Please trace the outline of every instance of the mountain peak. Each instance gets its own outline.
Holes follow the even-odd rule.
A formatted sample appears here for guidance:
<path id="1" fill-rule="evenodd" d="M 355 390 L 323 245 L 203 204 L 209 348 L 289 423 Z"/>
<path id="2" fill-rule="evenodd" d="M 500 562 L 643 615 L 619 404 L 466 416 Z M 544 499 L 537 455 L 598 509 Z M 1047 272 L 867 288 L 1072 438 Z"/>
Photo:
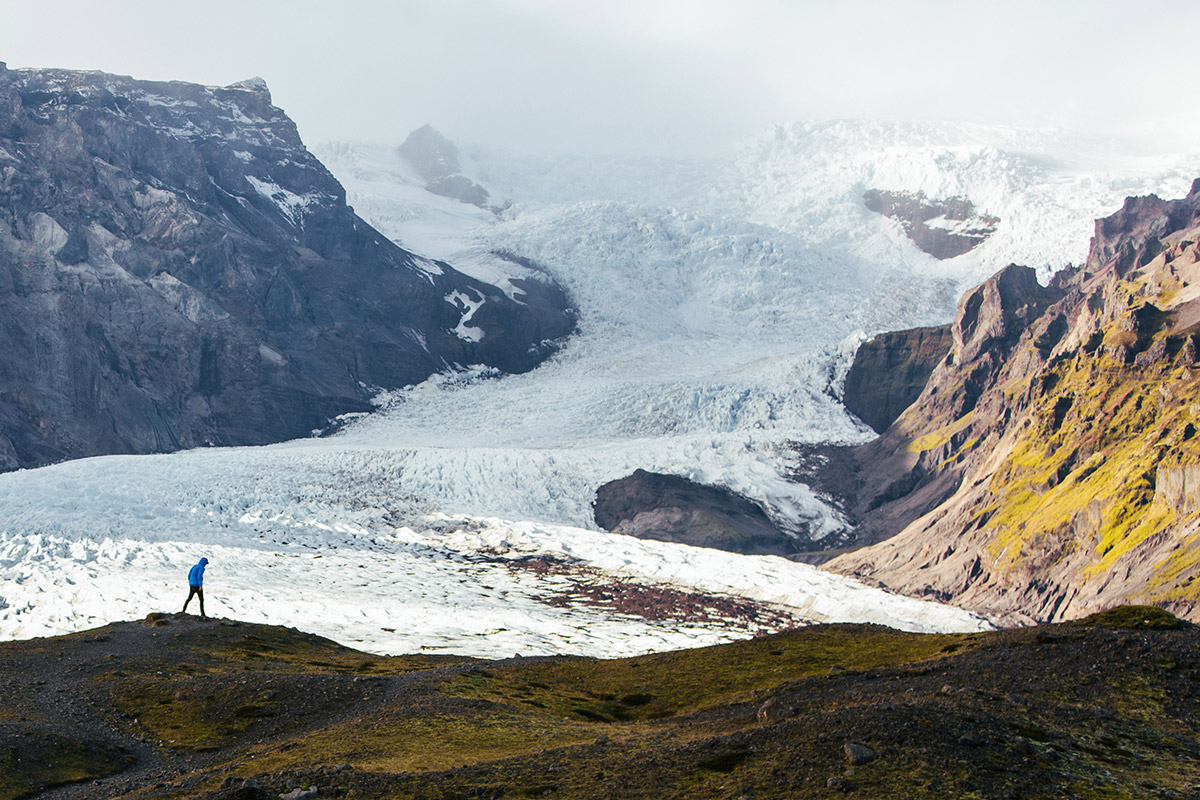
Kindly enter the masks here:
<path id="1" fill-rule="evenodd" d="M 491 194 L 482 186 L 462 173 L 459 158 L 459 150 L 454 143 L 430 125 L 426 124 L 412 132 L 398 148 L 400 155 L 408 161 L 426 183 L 426 191 L 485 209 Z"/>
<path id="2" fill-rule="evenodd" d="M 254 92 L 264 96 L 266 102 L 271 103 L 271 97 L 270 92 L 266 82 L 262 77 L 255 76 L 250 78 L 230 84 L 223 88 L 238 90 L 244 90 Z"/>

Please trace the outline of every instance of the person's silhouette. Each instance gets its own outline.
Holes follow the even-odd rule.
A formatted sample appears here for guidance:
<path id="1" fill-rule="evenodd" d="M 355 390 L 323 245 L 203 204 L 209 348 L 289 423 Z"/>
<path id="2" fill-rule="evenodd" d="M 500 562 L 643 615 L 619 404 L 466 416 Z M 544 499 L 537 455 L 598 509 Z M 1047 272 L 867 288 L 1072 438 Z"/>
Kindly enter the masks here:
<path id="1" fill-rule="evenodd" d="M 183 609 L 184 614 L 193 596 L 199 596 L 200 614 L 201 617 L 205 617 L 203 588 L 203 579 L 205 567 L 208 563 L 208 558 L 201 558 L 199 562 L 190 569 L 188 576 L 189 587 L 190 591 L 186 600 Z"/>

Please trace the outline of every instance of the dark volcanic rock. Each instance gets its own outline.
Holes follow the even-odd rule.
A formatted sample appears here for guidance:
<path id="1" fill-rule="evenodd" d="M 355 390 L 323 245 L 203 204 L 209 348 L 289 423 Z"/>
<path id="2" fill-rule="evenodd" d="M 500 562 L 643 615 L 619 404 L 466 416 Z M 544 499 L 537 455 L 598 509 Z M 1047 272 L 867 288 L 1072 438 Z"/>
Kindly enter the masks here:
<path id="1" fill-rule="evenodd" d="M 973 204 L 966 198 L 957 196 L 939 200 L 927 198 L 922 192 L 913 193 L 872 189 L 863 194 L 864 203 L 868 209 L 900 222 L 909 238 L 923 251 L 941 260 L 952 258 L 964 254 L 985 241 L 996 229 L 1000 218 L 985 214 L 977 214 Z"/>
<path id="2" fill-rule="evenodd" d="M 801 549 L 801 541 L 783 532 L 771 523 L 763 509 L 748 499 L 727 489 L 699 484 L 681 477 L 648 472 L 640 469 L 628 477 L 607 483 L 598 489 L 594 509 L 596 523 L 604 529 L 641 538 L 676 542 L 746 554 L 791 554 Z"/>
<path id="3" fill-rule="evenodd" d="M 259 444 L 308 434 L 337 414 L 367 409 L 373 391 L 410 384 L 455 364 L 485 363 L 511 373 L 531 369 L 573 328 L 573 315 L 561 290 L 548 282 L 523 281 L 516 301 L 499 289 L 403 251 L 348 209 L 343 188 L 304 147 L 291 120 L 274 105 L 261 79 L 219 88 L 62 70 L 0 70 L 0 415 L 0 468 L 12 469 L 94 454 L 159 452 L 206 444 Z"/>
<path id="4" fill-rule="evenodd" d="M 845 381 L 843 400 L 846 407 L 876 431 L 882 433 L 919 397 L 937 363 L 946 357 L 951 345 L 950 325 L 879 334 L 860 346 Z"/>
<path id="5" fill-rule="evenodd" d="M 483 208 L 487 207 L 490 192 L 461 173 L 458 148 L 451 141 L 428 124 L 411 133 L 398 149 L 400 153 L 426 182 L 425 188 L 430 192 Z"/>

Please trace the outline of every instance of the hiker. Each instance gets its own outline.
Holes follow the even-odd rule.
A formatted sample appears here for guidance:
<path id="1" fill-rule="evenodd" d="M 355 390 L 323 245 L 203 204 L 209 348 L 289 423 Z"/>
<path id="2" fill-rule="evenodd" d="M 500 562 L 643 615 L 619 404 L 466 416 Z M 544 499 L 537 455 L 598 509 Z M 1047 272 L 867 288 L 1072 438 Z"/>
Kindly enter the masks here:
<path id="1" fill-rule="evenodd" d="M 204 570 L 208 562 L 208 558 L 201 558 L 199 562 L 191 568 L 188 575 L 188 579 L 190 591 L 183 608 L 183 613 L 186 613 L 187 607 L 193 596 L 199 596 L 200 614 L 202 618 L 206 617 L 204 608 L 203 581 Z"/>

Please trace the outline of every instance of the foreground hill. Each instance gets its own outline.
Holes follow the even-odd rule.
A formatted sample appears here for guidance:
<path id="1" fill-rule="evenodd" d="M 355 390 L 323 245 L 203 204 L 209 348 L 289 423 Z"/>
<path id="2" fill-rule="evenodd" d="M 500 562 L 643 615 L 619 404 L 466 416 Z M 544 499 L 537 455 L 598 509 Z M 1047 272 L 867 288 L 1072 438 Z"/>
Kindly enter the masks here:
<path id="1" fill-rule="evenodd" d="M 609 661 L 577 658 L 513 659 L 489 662 L 453 657 L 367 655 L 296 630 L 161 614 L 67 637 L 0 643 L 0 797 L 252 798 L 287 796 L 409 797 L 709 798 L 834 797 L 851 790 L 864 797 L 1183 798 L 1200 791 L 1200 633 L 1157 609 L 1127 606 L 1071 624 L 975 634 L 909 634 L 867 624 L 819 626 L 727 645 Z"/>
<path id="2" fill-rule="evenodd" d="M 959 304 L 948 355 L 938 364 L 919 398 L 874 443 L 833 455 L 823 480 L 844 493 L 858 522 L 858 545 L 887 540 L 833 559 L 827 566 L 912 595 L 931 596 L 1016 622 L 1072 619 L 1123 602 L 1151 603 L 1192 619 L 1200 615 L 1200 540 L 1195 536 L 1200 519 L 1200 409 L 1194 400 L 1200 393 L 1200 183 L 1184 199 L 1130 198 L 1115 215 L 1098 221 L 1087 263 L 1040 286 L 1031 269 L 1012 265 L 964 295 Z"/>
<path id="3" fill-rule="evenodd" d="M 354 215 L 341 185 L 305 148 L 292 121 L 275 105 L 261 79 L 218 88 L 67 70 L 8 70 L 0 63 L 0 434 L 0 469 L 35 466 L 90 454 L 163 452 L 204 445 L 258 444 L 308 435 L 341 413 L 368 410 L 377 392 L 413 384 L 453 365 L 486 364 L 510 373 L 532 369 L 574 328 L 574 314 L 557 285 L 528 275 L 492 285 L 405 251 Z"/>

